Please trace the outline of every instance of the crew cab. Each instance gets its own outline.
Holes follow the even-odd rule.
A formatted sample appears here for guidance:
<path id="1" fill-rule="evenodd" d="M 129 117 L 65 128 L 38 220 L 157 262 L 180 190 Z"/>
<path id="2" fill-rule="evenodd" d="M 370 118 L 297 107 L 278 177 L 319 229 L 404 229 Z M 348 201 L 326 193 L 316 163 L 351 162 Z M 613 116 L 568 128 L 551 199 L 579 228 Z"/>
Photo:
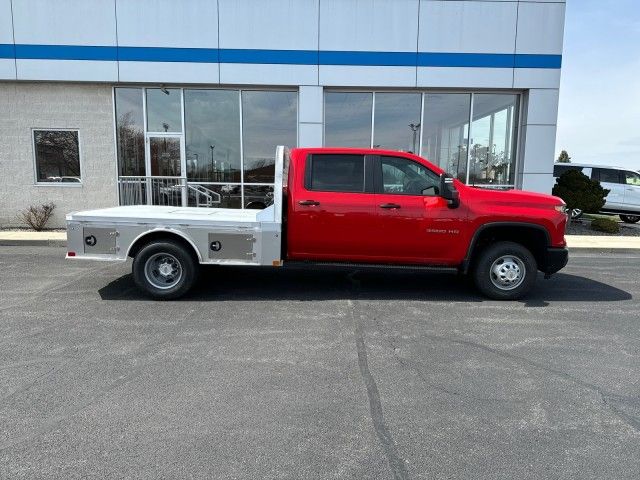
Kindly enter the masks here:
<path id="1" fill-rule="evenodd" d="M 277 147 L 275 161 L 275 178 L 272 204 L 261 210 L 156 206 L 125 206 L 67 214 L 68 244 L 67 258 L 124 261 L 133 257 L 132 271 L 136 284 L 153 298 L 172 299 L 184 295 L 196 281 L 199 264 L 283 267 L 290 265 L 344 264 L 388 268 L 423 268 L 470 274 L 483 294 L 494 299 L 517 299 L 530 291 L 540 270 L 547 278 L 565 266 L 568 258 L 564 234 L 567 221 L 566 206 L 558 197 L 530 192 L 490 190 L 466 186 L 426 160 L 411 153 L 374 149 L 320 148 L 295 148 Z"/>

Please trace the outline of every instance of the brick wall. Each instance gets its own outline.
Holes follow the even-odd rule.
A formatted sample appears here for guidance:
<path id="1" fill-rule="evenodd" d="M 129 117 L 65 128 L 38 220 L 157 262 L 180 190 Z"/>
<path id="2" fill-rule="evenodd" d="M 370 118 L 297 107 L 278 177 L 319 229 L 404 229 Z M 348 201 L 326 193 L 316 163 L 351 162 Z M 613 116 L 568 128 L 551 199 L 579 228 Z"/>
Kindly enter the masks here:
<path id="1" fill-rule="evenodd" d="M 50 202 L 56 203 L 56 211 L 48 227 L 64 227 L 64 214 L 74 210 L 104 207 L 117 205 L 116 162 L 114 143 L 112 92 L 111 86 L 102 84 L 46 83 L 13 83 L 0 83 L 0 171 L 2 175 L 0 183 L 0 228 L 21 225 L 17 213 L 29 205 Z M 35 185 L 35 171 L 32 132 L 32 128 L 71 128 L 79 130 L 82 186 L 45 185 Z"/>

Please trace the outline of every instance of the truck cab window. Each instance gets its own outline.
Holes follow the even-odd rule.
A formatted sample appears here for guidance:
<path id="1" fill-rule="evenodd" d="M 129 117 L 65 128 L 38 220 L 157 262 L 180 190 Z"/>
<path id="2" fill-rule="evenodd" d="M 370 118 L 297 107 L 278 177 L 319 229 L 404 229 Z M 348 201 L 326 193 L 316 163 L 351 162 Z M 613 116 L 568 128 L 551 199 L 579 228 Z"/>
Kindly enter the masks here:
<path id="1" fill-rule="evenodd" d="M 434 196 L 439 194 L 439 177 L 424 166 L 410 160 L 404 158 L 394 157 L 381 157 L 382 184 L 382 192 L 388 194 L 419 195 L 425 195 Z"/>
<path id="2" fill-rule="evenodd" d="M 322 154 L 320 155 L 312 155 L 308 161 L 307 174 L 305 181 L 305 187 L 310 190 L 320 191 L 343 192 L 364 192 L 364 155 L 359 155 Z"/>

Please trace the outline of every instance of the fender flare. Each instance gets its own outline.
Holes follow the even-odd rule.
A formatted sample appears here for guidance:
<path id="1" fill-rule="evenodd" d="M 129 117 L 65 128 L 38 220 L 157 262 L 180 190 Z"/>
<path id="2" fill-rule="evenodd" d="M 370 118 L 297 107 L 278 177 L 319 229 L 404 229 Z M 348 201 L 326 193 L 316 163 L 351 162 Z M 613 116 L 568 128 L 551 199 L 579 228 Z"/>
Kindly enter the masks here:
<path id="1" fill-rule="evenodd" d="M 138 235 L 131 243 L 127 250 L 126 255 L 128 258 L 132 249 L 136 244 L 146 236 L 150 234 L 157 233 L 166 233 L 178 236 L 187 242 L 191 246 L 197 257 L 198 263 L 202 263 L 202 259 L 201 255 L 199 251 L 191 239 L 188 238 L 185 234 L 178 230 L 172 228 L 158 227 L 151 230 L 146 231 Z"/>
<path id="2" fill-rule="evenodd" d="M 473 234 L 466 253 L 461 265 L 461 270 L 464 274 L 468 273 L 472 257 L 478 238 L 482 232 L 488 229 L 498 227 L 523 227 L 535 229 L 544 233 L 546 240 L 545 248 L 551 245 L 551 238 L 547 229 L 543 226 L 539 224 L 527 222 L 508 221 L 506 222 L 492 222 L 480 225 Z"/>

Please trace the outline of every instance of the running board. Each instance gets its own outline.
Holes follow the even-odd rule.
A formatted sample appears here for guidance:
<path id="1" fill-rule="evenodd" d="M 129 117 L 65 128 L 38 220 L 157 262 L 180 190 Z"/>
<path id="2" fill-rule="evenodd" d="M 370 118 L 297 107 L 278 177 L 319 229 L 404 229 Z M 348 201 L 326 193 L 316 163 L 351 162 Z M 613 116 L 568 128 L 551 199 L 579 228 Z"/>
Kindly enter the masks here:
<path id="1" fill-rule="evenodd" d="M 292 261 L 283 261 L 283 267 L 289 267 L 322 268 L 326 267 L 331 268 L 339 267 L 346 268 L 369 269 L 382 269 L 426 271 L 431 272 L 438 272 L 457 273 L 460 271 L 458 267 L 446 266 L 418 265 L 405 265 L 387 264 L 365 263 L 341 262 Z"/>

